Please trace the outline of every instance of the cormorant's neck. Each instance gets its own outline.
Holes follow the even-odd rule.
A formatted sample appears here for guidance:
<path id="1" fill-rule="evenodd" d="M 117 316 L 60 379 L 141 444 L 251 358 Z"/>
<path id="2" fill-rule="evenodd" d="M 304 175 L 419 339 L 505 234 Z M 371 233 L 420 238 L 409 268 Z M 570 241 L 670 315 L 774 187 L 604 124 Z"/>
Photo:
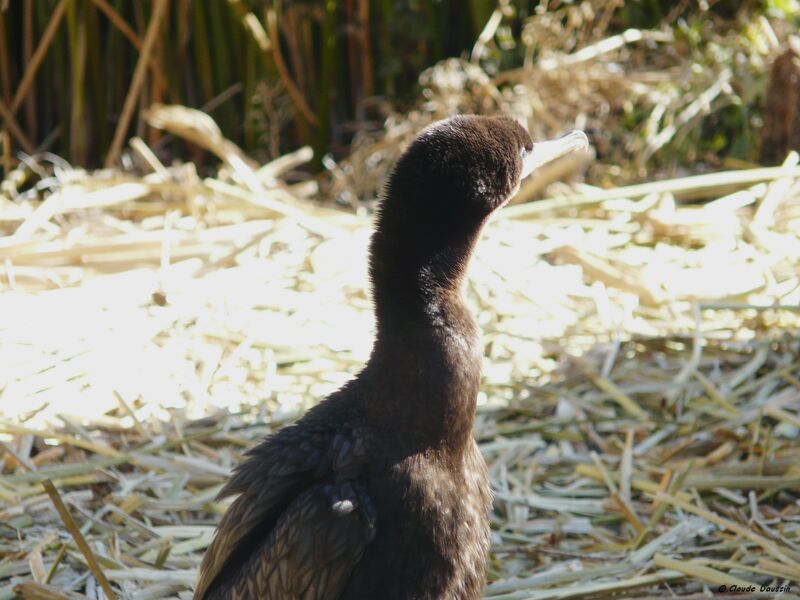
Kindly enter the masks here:
<path id="1" fill-rule="evenodd" d="M 383 335 L 419 326 L 438 327 L 447 326 L 449 313 L 454 311 L 460 313 L 464 311 L 463 294 L 467 268 L 480 232 L 479 224 L 472 230 L 456 236 L 444 236 L 440 239 L 420 239 L 411 232 L 407 235 L 398 235 L 378 229 L 373 236 L 370 252 L 370 277 L 379 338 Z"/>
<path id="2" fill-rule="evenodd" d="M 372 240 L 370 270 L 377 321 L 377 337 L 370 360 L 365 370 L 371 381 L 380 382 L 381 390 L 375 390 L 366 401 L 365 412 L 373 424 L 396 431 L 414 444 L 460 450 L 470 441 L 480 379 L 482 355 L 477 324 L 463 301 L 462 291 L 468 262 L 480 231 L 480 226 L 466 235 L 443 238 L 435 243 L 427 243 L 412 235 L 395 238 L 379 227 Z"/>

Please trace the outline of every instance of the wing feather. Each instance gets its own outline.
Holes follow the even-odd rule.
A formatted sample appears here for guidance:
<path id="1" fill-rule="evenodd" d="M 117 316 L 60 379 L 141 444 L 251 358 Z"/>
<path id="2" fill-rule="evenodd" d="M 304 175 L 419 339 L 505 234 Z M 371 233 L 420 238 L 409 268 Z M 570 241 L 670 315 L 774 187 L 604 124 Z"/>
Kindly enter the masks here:
<path id="1" fill-rule="evenodd" d="M 233 475 L 219 493 L 218 499 L 239 494 L 218 525 L 216 534 L 203 559 L 194 598 L 201 599 L 226 564 L 249 536 L 267 530 L 275 523 L 282 512 L 295 496 L 314 483 L 317 477 L 324 468 L 326 448 L 331 443 L 332 435 L 321 431 L 310 431 L 297 425 L 290 426 L 269 437 L 247 453 L 247 460 L 236 468 Z"/>
<path id="2" fill-rule="evenodd" d="M 210 598 L 206 593 L 217 587 L 216 580 L 229 563 L 245 561 L 280 523 L 284 523 L 290 506 L 296 506 L 296 510 L 319 511 L 311 504 L 297 506 L 296 501 L 308 491 L 324 483 L 336 484 L 357 478 L 367 455 L 363 434 L 350 427 L 336 427 L 331 417 L 335 407 L 330 398 L 307 413 L 300 421 L 273 434 L 247 453 L 247 459 L 235 469 L 234 474 L 222 489 L 217 498 L 239 495 L 227 510 L 203 559 L 194 597 L 198 600 Z M 282 543 L 287 543 L 288 538 L 282 537 Z"/>
<path id="3" fill-rule="evenodd" d="M 362 557 L 365 548 L 374 536 L 374 515 L 368 499 L 350 483 L 315 486 L 300 495 L 283 513 L 265 541 L 252 552 L 235 575 L 224 581 L 216 582 L 208 600 L 284 600 L 288 598 L 303 600 L 334 600 L 341 594 L 354 567 Z"/>

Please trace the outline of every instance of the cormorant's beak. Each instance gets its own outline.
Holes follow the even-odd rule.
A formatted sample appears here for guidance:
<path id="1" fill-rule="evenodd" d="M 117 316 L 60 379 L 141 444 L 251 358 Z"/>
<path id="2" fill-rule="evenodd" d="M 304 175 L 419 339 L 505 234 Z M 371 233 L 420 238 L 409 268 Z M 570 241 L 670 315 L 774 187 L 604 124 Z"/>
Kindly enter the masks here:
<path id="1" fill-rule="evenodd" d="M 534 143 L 532 151 L 528 152 L 523 158 L 523 168 L 521 178 L 525 178 L 529 175 L 536 169 L 549 162 L 575 151 L 588 149 L 589 143 L 586 134 L 582 131 L 578 130 L 574 130 L 563 136 L 554 140 Z"/>

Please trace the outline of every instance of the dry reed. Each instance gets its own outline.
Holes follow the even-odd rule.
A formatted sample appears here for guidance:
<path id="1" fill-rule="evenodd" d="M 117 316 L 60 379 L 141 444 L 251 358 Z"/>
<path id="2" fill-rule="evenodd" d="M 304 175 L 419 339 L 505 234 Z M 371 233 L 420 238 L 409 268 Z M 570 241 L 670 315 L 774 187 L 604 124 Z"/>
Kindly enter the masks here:
<path id="1" fill-rule="evenodd" d="M 163 165 L 143 140 L 133 140 L 128 169 L 86 173 L 49 156 L 25 159 L 0 185 L 0 286 L 0 407 L 0 598 L 190 598 L 196 569 L 223 507 L 213 499 L 243 451 L 350 378 L 369 353 L 373 324 L 365 281 L 369 217 L 315 204 L 316 184 L 287 176 L 311 157 L 307 148 L 260 167 L 222 135 L 214 122 L 182 107 L 153 107 L 151 124 L 204 144 L 223 161 L 215 176 L 202 178 L 192 163 Z M 605 190 L 585 184 L 537 184 L 543 202 L 508 207 L 488 226 L 472 268 L 467 296 L 484 330 L 486 362 L 475 433 L 489 465 L 495 500 L 487 598 L 705 597 L 722 585 L 791 586 L 791 599 L 800 581 L 800 173 L 791 154 L 782 168 L 731 171 Z M 363 198 L 407 138 L 436 111 L 390 120 L 388 132 L 372 139 L 335 171 L 339 194 Z M 454 110 L 477 105 L 503 109 L 492 81 L 476 66 L 451 61 L 425 75 L 433 100 Z M 451 91 L 466 81 L 469 94 Z"/>

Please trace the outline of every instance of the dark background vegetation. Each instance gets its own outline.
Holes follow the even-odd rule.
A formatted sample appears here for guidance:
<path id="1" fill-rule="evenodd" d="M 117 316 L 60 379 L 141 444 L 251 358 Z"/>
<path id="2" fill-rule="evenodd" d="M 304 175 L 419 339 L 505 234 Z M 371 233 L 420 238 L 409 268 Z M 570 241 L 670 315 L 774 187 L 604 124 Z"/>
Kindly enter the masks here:
<path id="1" fill-rule="evenodd" d="M 495 0 L 177 0 L 169 0 L 152 52 L 150 64 L 123 139 L 138 133 L 163 156 L 187 153 L 186 147 L 172 146 L 138 117 L 141 109 L 158 102 L 201 108 L 211 113 L 225 135 L 262 162 L 306 143 L 314 146 L 318 159 L 326 152 L 345 155 L 355 132 L 377 128 L 390 110 L 414 104 L 419 73 L 427 67 L 447 57 L 467 56 L 499 2 Z M 51 151 L 78 165 L 99 166 L 107 159 L 153 10 L 154 3 L 124 0 L 9 0 L 0 9 L 0 95 L 3 121 L 13 140 L 13 148 L 31 152 Z M 568 8 L 594 15 L 587 23 L 606 21 L 608 34 L 631 28 L 675 30 L 677 45 L 694 45 L 702 54 L 710 38 L 703 31 L 744 31 L 756 18 L 775 15 L 797 25 L 789 0 L 766 0 L 583 2 L 510 0 L 499 3 L 504 15 L 491 48 L 480 64 L 490 74 L 521 65 L 526 51 L 523 34 L 526 21 L 538 11 Z M 758 156 L 751 129 L 760 117 L 761 88 L 742 92 L 745 101 L 714 114 L 700 129 L 715 154 L 754 161 Z M 625 122 L 632 128 L 647 116 L 631 111 Z M 734 63 L 736 47 L 723 49 Z M 39 55 L 44 58 L 39 67 L 29 68 Z M 192 149 L 194 160 L 203 160 L 198 150 Z"/>

